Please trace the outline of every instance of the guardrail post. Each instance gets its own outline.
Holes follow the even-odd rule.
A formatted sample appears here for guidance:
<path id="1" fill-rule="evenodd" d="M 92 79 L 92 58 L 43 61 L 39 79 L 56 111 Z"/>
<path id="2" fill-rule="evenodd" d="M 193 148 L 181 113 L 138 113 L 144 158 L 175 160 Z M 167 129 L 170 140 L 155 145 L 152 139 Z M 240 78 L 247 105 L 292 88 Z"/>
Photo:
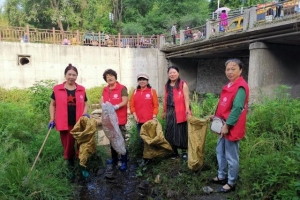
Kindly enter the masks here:
<path id="1" fill-rule="evenodd" d="M 80 34 L 78 29 L 76 32 L 76 46 L 78 44 L 79 46 L 80 42 Z"/>
<path id="2" fill-rule="evenodd" d="M 160 36 L 158 35 L 156 35 L 156 41 L 157 45 L 156 43 L 156 48 L 160 48 Z"/>
<path id="3" fill-rule="evenodd" d="M 251 7 L 250 10 L 249 25 L 248 29 L 253 28 L 255 23 L 257 20 L 257 18 L 256 7 Z"/>
<path id="4" fill-rule="evenodd" d="M 53 26 L 52 30 L 53 36 L 53 44 L 55 44 L 55 28 Z"/>
<path id="5" fill-rule="evenodd" d="M 136 45 L 139 49 L 140 46 L 139 41 L 139 34 L 137 34 L 137 38 Z"/>
<path id="6" fill-rule="evenodd" d="M 99 41 L 98 42 L 98 46 L 101 46 L 101 31 L 99 31 L 98 34 Z"/>
<path id="7" fill-rule="evenodd" d="M 120 33 L 118 33 L 118 43 L 119 49 L 121 46 L 121 40 Z"/>
<path id="8" fill-rule="evenodd" d="M 211 22 L 212 21 L 208 20 L 206 22 L 206 39 L 210 39 L 209 38 L 211 34 L 212 26 L 211 27 Z"/>
<path id="9" fill-rule="evenodd" d="M 26 31 L 28 39 L 28 42 L 30 42 L 30 36 L 29 31 L 29 27 L 30 26 L 26 25 Z"/>
<path id="10" fill-rule="evenodd" d="M 162 34 L 159 36 L 160 42 L 160 48 L 162 48 L 165 43 L 165 36 L 166 35 Z"/>

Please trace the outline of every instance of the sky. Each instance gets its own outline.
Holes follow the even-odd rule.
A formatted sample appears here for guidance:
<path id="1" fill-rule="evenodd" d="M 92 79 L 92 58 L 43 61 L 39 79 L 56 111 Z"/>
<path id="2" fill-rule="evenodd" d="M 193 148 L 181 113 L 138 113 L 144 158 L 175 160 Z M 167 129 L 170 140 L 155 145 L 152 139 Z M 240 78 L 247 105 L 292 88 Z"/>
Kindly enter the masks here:
<path id="1" fill-rule="evenodd" d="M 0 6 L 3 6 L 5 0 L 0 0 Z"/>

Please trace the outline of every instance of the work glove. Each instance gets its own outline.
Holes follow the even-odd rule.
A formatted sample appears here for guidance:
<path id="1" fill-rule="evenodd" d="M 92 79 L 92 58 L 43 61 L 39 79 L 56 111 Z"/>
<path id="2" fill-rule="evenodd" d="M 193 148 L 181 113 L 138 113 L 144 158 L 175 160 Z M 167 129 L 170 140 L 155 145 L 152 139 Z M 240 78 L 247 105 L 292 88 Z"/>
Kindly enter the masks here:
<path id="1" fill-rule="evenodd" d="M 119 109 L 119 105 L 114 105 L 114 109 L 117 110 Z"/>
<path id="2" fill-rule="evenodd" d="M 52 122 L 49 122 L 48 127 L 49 130 L 51 128 L 52 130 L 55 126 L 55 122 L 54 121 L 50 121 Z"/>
<path id="3" fill-rule="evenodd" d="M 84 114 L 81 116 L 85 116 L 89 118 L 90 118 L 90 115 L 88 114 Z"/>

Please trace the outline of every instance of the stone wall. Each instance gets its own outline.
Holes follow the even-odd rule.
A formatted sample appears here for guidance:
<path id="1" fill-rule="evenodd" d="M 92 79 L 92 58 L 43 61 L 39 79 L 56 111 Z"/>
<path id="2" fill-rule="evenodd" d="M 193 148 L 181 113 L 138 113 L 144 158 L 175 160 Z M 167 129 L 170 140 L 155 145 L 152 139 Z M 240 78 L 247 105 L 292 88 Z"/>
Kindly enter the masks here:
<path id="1" fill-rule="evenodd" d="M 228 83 L 228 80 L 225 74 L 225 62 L 229 59 L 227 58 L 217 58 L 213 59 L 203 59 L 199 60 L 197 69 L 197 83 L 196 92 L 199 93 L 211 93 L 220 94 L 221 91 L 223 86 L 227 83 Z M 237 58 L 239 59 L 243 62 L 244 66 L 242 73 L 242 75 L 245 79 L 247 82 L 248 78 L 249 60 L 248 58 Z"/>

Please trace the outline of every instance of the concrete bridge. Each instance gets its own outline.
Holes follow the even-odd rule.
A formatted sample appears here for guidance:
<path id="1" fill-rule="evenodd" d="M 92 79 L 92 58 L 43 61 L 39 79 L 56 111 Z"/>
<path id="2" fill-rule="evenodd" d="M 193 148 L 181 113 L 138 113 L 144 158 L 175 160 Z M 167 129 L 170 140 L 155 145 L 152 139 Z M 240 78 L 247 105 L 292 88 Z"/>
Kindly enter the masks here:
<path id="1" fill-rule="evenodd" d="M 205 38 L 187 41 L 183 41 L 183 30 L 180 36 L 181 41 L 179 45 L 167 44 L 168 39 L 167 36 L 162 43 L 167 43 L 161 50 L 165 53 L 170 65 L 177 65 L 190 83 L 192 89 L 194 89 L 199 93 L 213 92 L 219 93 L 222 85 L 227 82 L 224 72 L 225 70 L 224 64 L 227 59 L 232 58 L 240 58 L 244 63 L 243 76 L 247 79 L 251 90 L 250 101 L 255 101 L 260 94 L 272 94 L 275 88 L 281 85 L 287 85 L 291 87 L 291 95 L 294 97 L 300 97 L 300 33 L 300 14 L 293 12 L 294 7 L 282 11 L 284 14 L 277 18 L 266 19 L 257 21 L 259 11 L 255 7 L 244 11 L 241 15 L 235 16 L 229 19 L 229 24 L 239 18 L 243 19 L 242 27 L 240 29 L 230 30 L 230 24 L 228 31 L 224 33 L 216 31 L 215 33 L 207 33 Z M 207 31 L 213 29 L 218 30 L 218 20 L 210 20 L 205 25 Z M 202 26 L 194 29 L 201 30 Z"/>

